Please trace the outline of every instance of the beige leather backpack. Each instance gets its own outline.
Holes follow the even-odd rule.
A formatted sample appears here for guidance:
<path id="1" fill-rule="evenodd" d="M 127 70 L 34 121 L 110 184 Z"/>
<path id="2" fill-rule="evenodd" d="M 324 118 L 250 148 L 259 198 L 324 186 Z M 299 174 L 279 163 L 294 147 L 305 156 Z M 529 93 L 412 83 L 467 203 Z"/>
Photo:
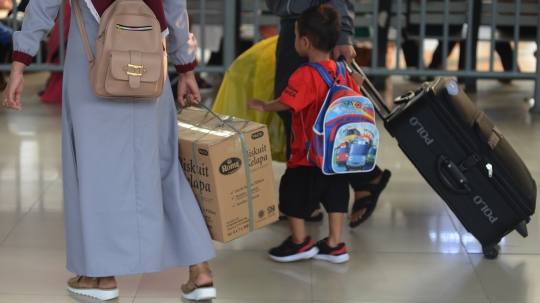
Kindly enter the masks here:
<path id="1" fill-rule="evenodd" d="M 117 0 L 102 14 L 96 44 L 96 55 L 94 59 L 87 36 L 78 0 L 73 0 L 77 20 L 90 67 L 90 79 L 91 85 L 96 95 L 105 98 L 137 98 L 146 99 L 157 98 L 162 94 L 164 81 L 165 67 L 164 45 L 162 41 L 160 25 L 152 10 L 141 0 Z"/>

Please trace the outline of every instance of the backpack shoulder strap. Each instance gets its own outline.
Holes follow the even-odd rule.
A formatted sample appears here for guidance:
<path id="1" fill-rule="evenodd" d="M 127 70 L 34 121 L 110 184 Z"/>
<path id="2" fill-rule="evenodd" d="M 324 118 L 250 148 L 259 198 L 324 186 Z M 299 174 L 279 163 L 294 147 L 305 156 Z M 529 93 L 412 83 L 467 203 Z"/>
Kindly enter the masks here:
<path id="1" fill-rule="evenodd" d="M 88 60 L 88 63 L 91 67 L 94 63 L 94 59 L 86 32 L 84 22 L 78 0 L 73 0 L 74 4 L 76 18 L 78 23 L 79 30 L 81 35 L 81 39 L 83 43 Z"/>
<path id="2" fill-rule="evenodd" d="M 340 85 L 347 86 L 347 77 L 345 69 L 344 63 L 340 61 L 335 61 L 337 68 L 337 75 L 338 77 L 341 75 L 344 81 L 344 83 Z"/>
<path id="3" fill-rule="evenodd" d="M 336 84 L 335 81 L 330 75 L 324 67 L 320 64 L 316 62 L 310 62 L 303 65 L 308 65 L 316 69 L 329 87 L 333 87 Z M 345 83 L 339 85 L 343 85 L 346 86 L 347 84 L 346 76 L 345 72 L 345 68 L 342 62 L 336 61 L 337 71 L 337 76 L 341 75 Z"/>

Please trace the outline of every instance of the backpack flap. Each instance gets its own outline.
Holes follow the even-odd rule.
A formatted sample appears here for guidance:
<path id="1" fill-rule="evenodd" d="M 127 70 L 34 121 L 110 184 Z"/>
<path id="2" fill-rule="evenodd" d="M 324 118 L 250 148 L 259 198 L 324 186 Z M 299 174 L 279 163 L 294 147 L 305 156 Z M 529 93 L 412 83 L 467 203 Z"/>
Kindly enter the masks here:
<path id="1" fill-rule="evenodd" d="M 163 53 L 154 53 L 135 51 L 127 51 L 111 50 L 109 70 L 107 75 L 106 88 L 108 92 L 112 94 L 119 93 L 126 89 L 130 89 L 135 92 L 139 90 L 141 94 L 151 94 L 155 93 L 157 87 L 156 83 L 159 81 L 160 77 L 163 73 Z"/>

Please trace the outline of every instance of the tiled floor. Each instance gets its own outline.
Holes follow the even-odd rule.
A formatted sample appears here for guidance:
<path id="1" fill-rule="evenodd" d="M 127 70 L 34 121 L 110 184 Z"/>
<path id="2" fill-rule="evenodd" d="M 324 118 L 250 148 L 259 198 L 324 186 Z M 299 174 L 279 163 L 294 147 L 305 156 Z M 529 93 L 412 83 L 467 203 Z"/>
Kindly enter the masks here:
<path id="1" fill-rule="evenodd" d="M 226 244 L 215 243 L 219 255 L 211 262 L 218 291 L 216 303 L 371 302 L 473 302 L 540 303 L 540 223 L 535 215 L 529 225 L 529 238 L 523 239 L 515 231 L 501 241 L 501 255 L 495 261 L 483 258 L 480 245 L 462 226 L 398 148 L 395 140 L 381 128 L 382 140 L 378 164 L 392 171 L 393 175 L 387 188 L 380 197 L 379 204 L 371 219 L 354 230 L 345 225 L 343 237 L 349 248 L 351 261 L 337 265 L 314 260 L 283 264 L 272 262 L 265 252 L 289 235 L 287 223 L 279 222 Z M 42 89 L 46 73 L 29 73 L 26 78 L 22 112 L 0 110 L 0 303 L 39 303 L 97 302 L 91 299 L 71 295 L 66 291 L 65 282 L 71 275 L 65 268 L 65 251 L 62 203 L 62 182 L 60 152 L 60 107 L 40 104 L 36 92 Z M 494 80 L 481 80 L 478 93 L 469 95 L 495 122 L 527 164 L 536 180 L 540 180 L 540 161 L 537 157 L 540 146 L 540 116 L 529 116 L 524 99 L 533 93 L 532 81 L 515 81 L 509 85 L 503 85 Z M 188 278 L 186 268 L 173 268 L 160 273 L 118 277 L 121 295 L 117 302 L 154 303 L 182 302 L 179 285 Z M 417 86 L 398 77 L 389 79 L 389 89 L 384 96 L 396 96 Z M 321 223 L 309 223 L 309 230 L 315 239 L 323 238 L 327 229 L 327 218 Z M 277 177 L 284 171 L 283 163 L 273 163 Z"/>

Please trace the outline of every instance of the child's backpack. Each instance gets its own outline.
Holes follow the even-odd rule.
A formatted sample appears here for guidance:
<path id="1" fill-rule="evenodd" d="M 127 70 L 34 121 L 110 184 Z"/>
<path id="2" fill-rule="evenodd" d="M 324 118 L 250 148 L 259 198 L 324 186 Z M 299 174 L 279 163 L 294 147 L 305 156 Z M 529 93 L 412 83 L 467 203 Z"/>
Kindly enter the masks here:
<path id="1" fill-rule="evenodd" d="M 316 69 L 330 88 L 313 126 L 313 134 L 307 145 L 307 158 L 325 174 L 368 172 L 374 169 L 379 142 L 379 132 L 375 125 L 374 107 L 371 101 L 348 87 L 345 72 L 345 68 L 342 62 L 336 62 L 337 68 L 337 77 L 334 81 L 324 67 L 317 63 L 308 63 L 308 65 Z"/>

